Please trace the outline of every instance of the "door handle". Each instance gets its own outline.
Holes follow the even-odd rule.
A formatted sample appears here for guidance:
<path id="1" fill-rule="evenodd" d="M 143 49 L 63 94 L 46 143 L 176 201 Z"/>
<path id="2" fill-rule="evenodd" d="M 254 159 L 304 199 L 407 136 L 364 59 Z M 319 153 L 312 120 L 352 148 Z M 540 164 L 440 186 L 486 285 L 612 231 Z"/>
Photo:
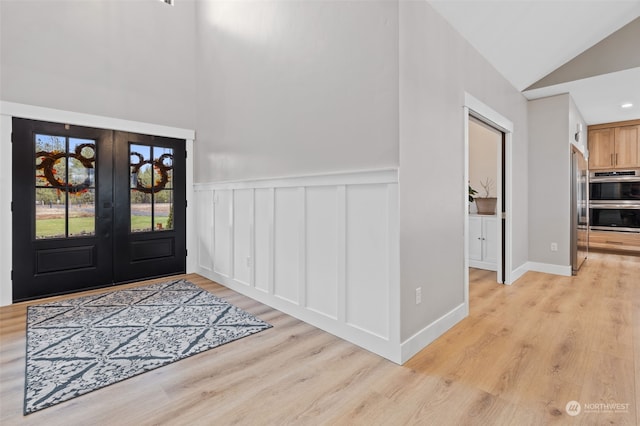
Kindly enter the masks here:
<path id="1" fill-rule="evenodd" d="M 610 165 L 614 165 L 613 157 L 613 153 L 611 154 L 610 155 Z"/>
<path id="2" fill-rule="evenodd" d="M 618 163 L 618 153 L 616 153 L 615 156 L 615 165 L 619 164 Z"/>

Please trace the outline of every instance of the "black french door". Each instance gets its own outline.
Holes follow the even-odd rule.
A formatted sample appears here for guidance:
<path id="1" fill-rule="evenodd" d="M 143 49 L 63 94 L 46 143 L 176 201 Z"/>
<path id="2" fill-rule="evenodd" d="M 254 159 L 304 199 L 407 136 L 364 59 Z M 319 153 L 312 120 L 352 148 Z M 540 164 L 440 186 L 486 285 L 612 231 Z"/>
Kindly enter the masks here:
<path id="1" fill-rule="evenodd" d="M 125 282 L 155 276 L 161 276 L 185 272 L 186 254 L 186 198 L 185 141 L 176 139 L 121 132 L 114 132 L 115 151 L 114 160 L 115 210 L 114 223 L 114 248 L 113 269 L 115 282 Z"/>
<path id="2" fill-rule="evenodd" d="M 69 125 L 13 118 L 12 176 L 13 244 L 13 300 L 18 301 L 106 286 L 153 277 L 185 272 L 186 242 L 185 142 L 181 140 Z"/>

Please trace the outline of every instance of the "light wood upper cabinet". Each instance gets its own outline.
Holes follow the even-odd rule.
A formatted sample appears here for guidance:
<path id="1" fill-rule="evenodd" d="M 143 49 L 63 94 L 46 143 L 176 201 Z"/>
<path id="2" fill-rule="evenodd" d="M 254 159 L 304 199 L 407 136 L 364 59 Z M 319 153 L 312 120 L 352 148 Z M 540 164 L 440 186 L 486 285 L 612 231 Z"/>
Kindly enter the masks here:
<path id="1" fill-rule="evenodd" d="M 619 169 L 640 168 L 640 125 L 637 120 L 630 122 L 613 123 L 593 126 L 590 126 L 588 134 L 589 156 L 589 168 L 594 170 L 603 169 Z"/>
<path id="2" fill-rule="evenodd" d="M 614 167 L 614 153 L 615 149 L 614 138 L 614 131 L 610 128 L 604 129 L 590 130 L 588 134 L 589 158 L 589 169 L 609 169 Z"/>
<path id="3" fill-rule="evenodd" d="M 640 167 L 639 156 L 639 131 L 640 126 L 615 127 L 615 164 L 617 168 L 631 168 Z"/>

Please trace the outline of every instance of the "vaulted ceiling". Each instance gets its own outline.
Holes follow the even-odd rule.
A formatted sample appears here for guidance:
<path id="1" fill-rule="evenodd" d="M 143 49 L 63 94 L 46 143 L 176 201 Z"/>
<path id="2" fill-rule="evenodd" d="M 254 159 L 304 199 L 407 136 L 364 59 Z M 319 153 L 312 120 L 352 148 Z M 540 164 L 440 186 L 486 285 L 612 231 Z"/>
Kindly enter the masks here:
<path id="1" fill-rule="evenodd" d="M 494 1 L 480 0 L 470 1 L 432 0 L 431 5 L 509 81 L 530 100 L 567 92 L 571 94 L 587 123 L 592 124 L 640 118 L 640 0 L 498 0 Z M 622 103 L 634 103 L 632 108 L 621 108 Z"/>

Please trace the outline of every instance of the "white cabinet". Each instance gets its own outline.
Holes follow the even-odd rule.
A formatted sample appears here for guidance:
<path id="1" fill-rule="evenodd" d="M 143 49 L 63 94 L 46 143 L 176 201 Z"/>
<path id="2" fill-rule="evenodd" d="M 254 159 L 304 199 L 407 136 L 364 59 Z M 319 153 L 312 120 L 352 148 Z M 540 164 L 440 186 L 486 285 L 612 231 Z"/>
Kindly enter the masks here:
<path id="1" fill-rule="evenodd" d="M 497 219 L 495 215 L 469 215 L 469 266 L 476 268 L 497 271 Z"/>

